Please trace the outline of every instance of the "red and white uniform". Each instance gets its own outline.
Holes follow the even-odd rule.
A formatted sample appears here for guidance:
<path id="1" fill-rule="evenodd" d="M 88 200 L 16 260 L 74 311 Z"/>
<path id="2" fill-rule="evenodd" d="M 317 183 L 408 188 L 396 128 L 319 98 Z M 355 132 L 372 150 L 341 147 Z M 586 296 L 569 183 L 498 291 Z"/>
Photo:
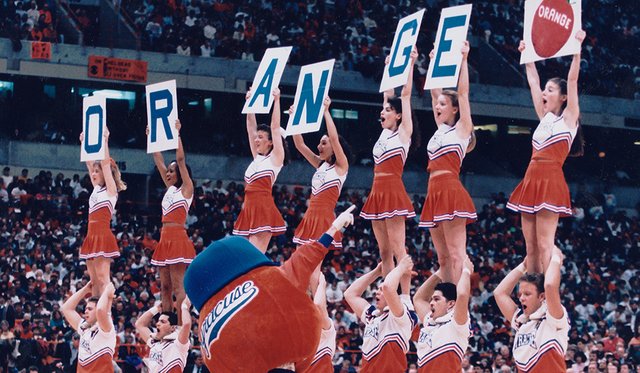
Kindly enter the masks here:
<path id="1" fill-rule="evenodd" d="M 270 154 L 265 156 L 258 154 L 246 170 L 244 178 L 246 183 L 245 194 L 242 210 L 234 224 L 233 235 L 248 236 L 263 232 L 270 232 L 274 235 L 280 235 L 286 231 L 286 226 L 281 214 L 277 208 L 273 199 L 272 192 L 272 188 L 282 167 L 274 165 Z"/>
<path id="2" fill-rule="evenodd" d="M 182 344 L 177 337 L 177 331 L 167 336 L 161 340 L 157 340 L 150 338 L 146 341 L 149 348 L 149 356 L 143 360 L 148 367 L 150 373 L 178 373 L 183 372 L 189 352 L 190 343 Z"/>
<path id="3" fill-rule="evenodd" d="M 519 372 L 533 373 L 538 372 L 548 373 L 553 372 L 566 372 L 565 353 L 568 343 L 569 324 L 566 310 L 563 306 L 563 317 L 555 320 L 548 312 L 547 306 L 544 302 L 539 309 L 527 318 L 520 308 L 514 315 L 511 324 L 516 332 L 513 349 L 513 355 Z"/>
<path id="4" fill-rule="evenodd" d="M 385 219 L 397 216 L 414 217 L 415 213 L 412 202 L 406 192 L 402 179 L 402 175 L 404 166 L 410 146 L 410 142 L 403 144 L 400 140 L 399 132 L 384 129 L 381 134 L 373 149 L 374 164 L 374 178 L 371 190 L 359 216 L 369 220 Z"/>
<path id="5" fill-rule="evenodd" d="M 93 259 L 98 257 L 113 258 L 120 256 L 119 248 L 116 239 L 111 230 L 110 225 L 112 215 L 118 198 L 117 194 L 109 197 L 106 186 L 95 186 L 89 199 L 89 218 L 87 234 L 80 250 L 79 258 L 84 259 Z"/>
<path id="6" fill-rule="evenodd" d="M 417 343 L 418 369 L 418 373 L 437 372 L 461 373 L 462 369 L 461 363 L 464 355 L 468 347 L 468 340 L 470 336 L 469 320 L 463 325 L 458 325 L 453 318 L 453 311 L 449 311 L 446 315 L 436 319 L 427 316 L 424 322 Z"/>
<path id="7" fill-rule="evenodd" d="M 112 322 L 111 325 L 111 330 L 108 332 L 101 330 L 97 322 L 90 327 L 84 320 L 80 325 L 77 332 L 80 336 L 78 352 L 78 358 L 77 373 L 110 373 L 114 372 L 112 362 L 116 344 L 116 332 Z"/>
<path id="8" fill-rule="evenodd" d="M 413 324 L 409 309 L 403 301 L 404 308 L 404 312 L 402 316 L 396 318 L 387 308 L 377 316 L 379 312 L 373 305 L 363 312 L 361 316 L 361 320 L 365 325 L 362 344 L 363 360 L 361 373 L 376 373 L 380 372 L 391 373 L 404 373 L 407 368 L 407 363 L 406 354 L 409 348 L 409 342 L 412 332 Z"/>
<path id="9" fill-rule="evenodd" d="M 302 220 L 296 229 L 294 235 L 293 242 L 299 245 L 313 241 L 320 237 L 330 226 L 336 216 L 334 210 L 343 185 L 346 179 L 346 173 L 342 176 L 337 173 L 335 165 L 331 165 L 324 161 L 317 169 L 313 176 L 310 202 Z M 341 232 L 337 232 L 332 243 L 333 248 L 342 248 L 342 236 Z"/>
<path id="10" fill-rule="evenodd" d="M 332 322 L 328 330 L 322 329 L 321 336 L 317 351 L 309 367 L 302 372 L 306 373 L 322 373 L 333 372 L 333 365 L 332 361 L 336 347 L 336 331 Z"/>
<path id="11" fill-rule="evenodd" d="M 152 256 L 151 263 L 157 266 L 164 266 L 182 263 L 189 264 L 195 256 L 195 249 L 193 244 L 187 235 L 185 228 L 186 218 L 193 199 L 193 197 L 186 199 L 182 193 L 182 189 L 174 186 L 170 186 L 165 193 L 162 201 L 163 225 L 160 240 Z"/>
<path id="12" fill-rule="evenodd" d="M 459 180 L 460 167 L 465 156 L 471 137 L 461 138 L 458 134 L 455 126 L 441 124 L 430 140 L 427 147 L 429 160 L 427 171 L 431 173 L 437 171 L 448 171 L 429 178 L 427 194 L 420 220 L 419 226 L 425 228 L 435 227 L 439 221 L 448 221 L 458 218 L 466 219 L 468 224 L 477 219 L 476 211 L 472 199 Z"/>
<path id="13" fill-rule="evenodd" d="M 533 134 L 532 143 L 533 148 L 531 161 L 523 179 L 514 190 L 506 207 L 517 212 L 536 213 L 543 209 L 565 216 L 571 216 L 571 203 L 569 189 L 564 177 L 562 167 L 569 153 L 578 128 L 571 128 L 567 126 L 563 116 L 556 116 L 550 112 L 544 116 Z"/>

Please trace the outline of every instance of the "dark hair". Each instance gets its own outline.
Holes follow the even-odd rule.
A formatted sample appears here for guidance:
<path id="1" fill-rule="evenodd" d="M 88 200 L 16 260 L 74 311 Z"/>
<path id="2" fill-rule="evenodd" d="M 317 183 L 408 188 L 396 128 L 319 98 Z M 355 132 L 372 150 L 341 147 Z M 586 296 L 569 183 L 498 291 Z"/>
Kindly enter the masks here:
<path id="1" fill-rule="evenodd" d="M 340 145 L 344 152 L 347 159 L 348 163 L 351 163 L 352 154 L 352 150 L 350 145 L 342 135 L 338 135 L 338 137 Z M 334 152 L 328 163 L 332 165 L 336 163 L 335 149 Z M 327 136 L 328 138 L 328 134 L 324 134 Z"/>
<path id="2" fill-rule="evenodd" d="M 164 311 L 166 312 L 162 312 L 161 315 L 165 315 L 168 316 L 168 320 L 170 325 L 177 325 L 178 323 L 178 317 L 176 313 L 174 312 Z"/>
<path id="3" fill-rule="evenodd" d="M 86 303 L 93 302 L 97 304 L 99 300 L 99 297 L 93 296 L 89 298 L 86 301 Z"/>
<path id="4" fill-rule="evenodd" d="M 288 163 L 290 159 L 288 144 L 285 137 L 282 139 L 284 154 L 283 165 L 289 164 Z M 257 127 L 256 131 L 262 131 L 267 133 L 268 135 L 268 140 L 273 141 L 271 128 L 269 125 L 265 124 L 259 124 Z"/>
<path id="5" fill-rule="evenodd" d="M 178 164 L 177 164 L 177 160 L 172 160 L 169 164 L 170 166 L 173 162 L 174 163 L 176 164 L 176 169 L 175 169 L 177 177 L 178 178 L 174 186 L 177 188 L 180 188 L 183 182 L 183 180 L 180 172 L 180 168 Z M 192 172 L 190 167 L 187 163 L 186 166 L 188 173 L 190 179 L 192 179 Z"/>
<path id="6" fill-rule="evenodd" d="M 412 109 L 411 114 L 413 128 L 411 138 L 411 142 L 409 150 L 409 153 L 411 153 L 419 148 L 421 143 L 420 129 L 419 124 L 415 115 L 414 111 Z M 397 97 L 393 97 L 388 100 L 389 106 L 399 114 L 402 114 L 402 102 L 401 98 Z M 398 120 L 398 125 L 401 125 L 402 119 L 402 115 L 399 121 Z"/>
<path id="7" fill-rule="evenodd" d="M 544 293 L 544 275 L 540 273 L 527 273 L 521 277 L 519 281 L 521 282 L 525 282 L 533 284 L 536 288 L 539 294 L 540 293 Z"/>
<path id="8" fill-rule="evenodd" d="M 434 290 L 435 291 L 441 291 L 444 297 L 447 301 L 455 301 L 457 298 L 457 292 L 456 285 L 452 283 L 448 282 L 443 282 L 438 284 L 437 284 Z"/>
<path id="9" fill-rule="evenodd" d="M 574 138 L 569 152 L 569 156 L 574 157 L 578 157 L 584 155 L 584 149 L 585 141 L 581 125 L 580 124 L 580 117 L 578 117 L 577 124 L 577 130 L 575 138 Z M 560 93 L 563 95 L 567 95 L 567 80 L 557 77 L 555 77 L 548 80 L 548 82 L 551 82 L 557 85 L 560 89 Z M 563 111 L 567 105 L 567 101 L 565 101 L 562 106 Z"/>

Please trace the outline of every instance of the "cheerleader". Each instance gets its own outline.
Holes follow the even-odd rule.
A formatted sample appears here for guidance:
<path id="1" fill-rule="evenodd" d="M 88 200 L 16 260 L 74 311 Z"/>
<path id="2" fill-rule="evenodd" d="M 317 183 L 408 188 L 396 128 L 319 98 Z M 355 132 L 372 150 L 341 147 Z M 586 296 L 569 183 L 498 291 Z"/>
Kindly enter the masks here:
<path id="1" fill-rule="evenodd" d="M 316 170 L 312 180 L 312 188 L 310 202 L 302 220 L 296 229 L 294 235 L 293 242 L 299 245 L 307 243 L 321 235 L 331 224 L 335 217 L 334 210 L 349 169 L 348 157 L 345 151 L 348 147 L 344 139 L 338 134 L 335 124 L 332 119 L 329 108 L 331 103 L 330 97 L 326 97 L 324 101 L 325 109 L 324 116 L 327 128 L 327 134 L 322 136 L 317 147 L 318 154 L 314 153 L 304 142 L 302 135 L 293 135 L 295 147 Z M 339 232 L 332 243 L 333 248 L 342 248 L 341 233 Z M 290 115 L 292 115 L 293 106 L 290 110 Z"/>
<path id="2" fill-rule="evenodd" d="M 392 97 L 394 92 L 388 91 L 384 93 L 383 109 L 380 114 L 380 120 L 383 130 L 373 149 L 373 155 L 375 164 L 373 185 L 360 214 L 362 218 L 371 220 L 375 237 L 379 247 L 382 264 L 382 274 L 385 278 L 394 267 L 394 257 L 398 262 L 406 255 L 405 246 L 405 219 L 415 217 L 413 205 L 406 192 L 402 179 L 403 168 L 409 151 L 413 129 L 411 105 L 411 98 L 413 75 L 413 66 L 418 55 L 418 51 L 414 48 L 410 56 L 409 77 L 403 88 L 400 99 Z"/>
<path id="3" fill-rule="evenodd" d="M 319 273 L 318 277 L 317 286 L 314 295 L 314 302 L 316 306 L 321 314 L 323 320 L 321 326 L 322 327 L 320 341 L 315 355 L 307 368 L 300 370 L 305 373 L 322 373 L 333 372 L 333 366 L 332 362 L 336 347 L 336 331 L 332 320 L 328 315 L 327 311 L 326 292 L 326 280 L 323 274 Z"/>
<path id="4" fill-rule="evenodd" d="M 174 309 L 174 298 L 179 320 L 181 321 L 181 311 L 180 306 L 185 298 L 185 293 L 183 285 L 183 280 L 186 269 L 195 256 L 195 249 L 185 230 L 186 218 L 193 199 L 194 187 L 191 177 L 191 171 L 185 160 L 185 155 L 180 136 L 178 134 L 178 147 L 176 151 L 176 160 L 171 162 L 166 166 L 161 152 L 153 153 L 154 162 L 167 189 L 162 201 L 162 227 L 160 239 L 151 259 L 151 264 L 159 267 L 161 286 L 162 309 L 169 312 Z M 181 128 L 181 122 L 176 120 L 175 127 L 179 134 Z"/>
<path id="5" fill-rule="evenodd" d="M 109 132 L 105 126 L 104 135 L 105 158 L 101 161 L 85 162 L 94 189 L 89 199 L 89 211 L 87 235 L 81 247 L 79 257 L 86 261 L 87 269 L 92 283 L 93 295 L 98 296 L 103 293 L 104 288 L 110 281 L 110 266 L 113 259 L 120 256 L 118 244 L 110 228 L 111 219 L 114 211 L 118 196 L 118 192 L 126 190 L 128 186 L 122 181 L 120 171 L 115 161 L 110 157 L 108 144 Z M 80 141 L 84 142 L 84 131 L 80 136 Z"/>
<path id="6" fill-rule="evenodd" d="M 407 255 L 399 261 L 397 266 L 386 277 L 381 287 L 376 293 L 376 305 L 371 305 L 362 297 L 362 293 L 382 274 L 382 265 L 380 264 L 373 270 L 356 280 L 344 293 L 345 299 L 353 310 L 365 325 L 362 348 L 363 358 L 361 373 L 377 372 L 394 373 L 404 373 L 407 368 L 406 354 L 408 350 L 412 331 L 415 325 L 415 320 L 412 314 L 410 300 L 405 300 L 408 296 L 408 291 L 398 296 L 398 286 L 404 279 L 409 278 L 413 265 L 411 257 Z"/>
<path id="7" fill-rule="evenodd" d="M 468 346 L 468 340 L 470 336 L 470 321 L 468 307 L 470 292 L 470 276 L 473 271 L 473 265 L 467 256 L 458 285 L 448 282 L 441 282 L 439 271 L 430 277 L 418 290 L 413 299 L 417 315 L 422 322 L 422 328 L 416 345 L 417 349 L 419 373 L 436 372 L 445 372 L 458 373 L 462 371 L 462 361 Z"/>
<path id="8" fill-rule="evenodd" d="M 116 343 L 116 331 L 111 316 L 111 307 L 115 293 L 115 289 L 111 281 L 104 285 L 104 290 L 99 297 L 94 296 L 86 300 L 83 316 L 79 314 L 76 309 L 79 303 L 92 292 L 95 293 L 95 285 L 91 281 L 68 298 L 63 304 L 60 309 L 68 324 L 79 334 L 80 340 L 77 352 L 78 363 L 76 373 L 114 373 L 114 365 L 113 361 Z"/>
<path id="9" fill-rule="evenodd" d="M 467 59 L 469 51 L 469 44 L 466 40 L 461 51 L 463 57 L 460 71 L 458 91 L 435 89 L 431 90 L 433 112 L 437 130 L 428 143 L 428 152 L 429 162 L 427 170 L 429 174 L 427 196 L 420 219 L 419 227 L 428 228 L 437 252 L 438 260 L 443 280 L 447 282 L 457 283 L 459 278 L 466 253 L 466 225 L 478 218 L 472 199 L 459 180 L 460 168 L 465 155 L 475 147 L 475 140 L 469 102 L 469 83 Z M 432 59 L 435 53 L 431 51 L 430 56 Z"/>
<path id="10" fill-rule="evenodd" d="M 516 333 L 514 338 L 513 353 L 514 359 L 519 372 L 533 373 L 540 372 L 567 372 L 564 358 L 568 342 L 569 323 L 566 309 L 561 305 L 560 291 L 561 269 L 564 256 L 558 248 L 554 246 L 549 264 L 544 275 L 537 273 L 526 274 L 528 258 L 506 276 L 494 291 L 494 297 L 499 308 L 504 317 L 509 320 Z M 512 291 L 518 283 L 518 297 L 520 304 L 519 308 L 511 297 Z"/>
<path id="11" fill-rule="evenodd" d="M 526 64 L 526 72 L 535 110 L 540 121 L 533 135 L 532 142 L 533 149 L 531 160 L 524 177 L 510 196 L 507 208 L 521 213 L 522 227 L 527 249 L 527 268 L 532 272 L 541 272 L 548 266 L 552 251 L 559 217 L 571 216 L 570 193 L 563 173 L 562 166 L 567 156 L 580 156 L 583 152 L 583 140 L 579 121 L 580 111 L 578 99 L 578 79 L 580 67 L 580 51 L 573 58 L 566 81 L 559 78 L 553 78 L 547 81 L 543 92 L 540 87 L 540 79 L 534 62 Z M 586 34 L 581 29 L 575 36 L 582 44 Z M 521 42 L 519 48 L 520 52 L 525 51 L 525 43 Z"/>
<path id="12" fill-rule="evenodd" d="M 149 347 L 149 353 L 147 358 L 143 359 L 148 368 L 150 373 L 174 373 L 183 372 L 189 352 L 192 318 L 189 311 L 191 304 L 187 296 L 181 304 L 182 314 L 182 326 L 178 326 L 178 322 L 177 315 L 172 312 L 163 312 L 161 304 L 153 307 L 142 314 L 135 323 L 135 328 L 143 342 Z M 154 334 L 148 325 L 156 314 L 161 314 L 155 324 L 156 330 Z"/>
<path id="13" fill-rule="evenodd" d="M 272 194 L 272 188 L 283 165 L 285 156 L 284 144 L 280 132 L 280 90 L 276 87 L 273 92 L 274 100 L 271 127 L 263 124 L 257 125 L 255 114 L 249 113 L 246 120 L 248 138 L 253 160 L 245 172 L 245 180 L 246 184 L 244 200 L 241 212 L 234 225 L 233 234 L 247 237 L 249 241 L 265 254 L 272 235 L 282 235 L 286 230 L 284 219 L 275 204 Z M 245 98 L 250 99 L 252 93 L 250 89 Z"/>

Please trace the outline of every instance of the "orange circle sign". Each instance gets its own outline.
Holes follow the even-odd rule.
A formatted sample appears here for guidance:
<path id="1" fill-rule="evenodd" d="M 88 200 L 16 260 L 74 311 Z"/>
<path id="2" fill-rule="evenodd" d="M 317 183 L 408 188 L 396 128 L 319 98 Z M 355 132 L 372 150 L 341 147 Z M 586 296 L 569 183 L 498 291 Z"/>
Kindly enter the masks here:
<path id="1" fill-rule="evenodd" d="M 534 15 L 532 27 L 532 40 L 534 49 L 537 54 L 542 57 L 550 57 L 556 54 L 565 45 L 569 38 L 573 29 L 574 21 L 574 16 L 572 6 L 565 0 L 543 0 L 536 10 Z"/>

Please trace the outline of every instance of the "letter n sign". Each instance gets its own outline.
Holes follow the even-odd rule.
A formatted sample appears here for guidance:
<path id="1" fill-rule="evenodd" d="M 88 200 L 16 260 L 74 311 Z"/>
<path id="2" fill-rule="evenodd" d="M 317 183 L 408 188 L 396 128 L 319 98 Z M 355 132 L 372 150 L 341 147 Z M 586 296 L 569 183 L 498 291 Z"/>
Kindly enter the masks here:
<path id="1" fill-rule="evenodd" d="M 325 61 L 301 67 L 301 69 L 294 101 L 294 111 L 293 115 L 289 117 L 286 133 L 288 135 L 315 132 L 319 130 L 322 122 L 324 110 L 324 98 L 327 96 L 330 85 L 335 59 Z"/>
<path id="2" fill-rule="evenodd" d="M 106 97 L 102 96 L 91 96 L 83 98 L 83 112 L 82 127 L 83 137 L 81 145 L 81 161 L 94 161 L 104 159 L 105 154 L 104 149 L 104 140 L 103 136 L 106 123 Z"/>
<path id="3" fill-rule="evenodd" d="M 430 62 L 424 89 L 453 87 L 457 86 L 457 84 L 462 58 L 461 49 L 467 37 L 470 16 L 472 8 L 472 4 L 464 5 L 446 8 L 442 10 L 439 26 L 436 36 L 434 52 L 436 57 Z"/>
<path id="4" fill-rule="evenodd" d="M 178 117 L 177 94 L 176 83 L 175 79 L 170 81 L 164 82 L 146 86 L 146 93 L 147 115 L 149 131 L 147 138 L 147 153 L 153 153 L 166 150 L 177 149 L 178 145 L 178 133 L 175 127 L 175 123 Z"/>

